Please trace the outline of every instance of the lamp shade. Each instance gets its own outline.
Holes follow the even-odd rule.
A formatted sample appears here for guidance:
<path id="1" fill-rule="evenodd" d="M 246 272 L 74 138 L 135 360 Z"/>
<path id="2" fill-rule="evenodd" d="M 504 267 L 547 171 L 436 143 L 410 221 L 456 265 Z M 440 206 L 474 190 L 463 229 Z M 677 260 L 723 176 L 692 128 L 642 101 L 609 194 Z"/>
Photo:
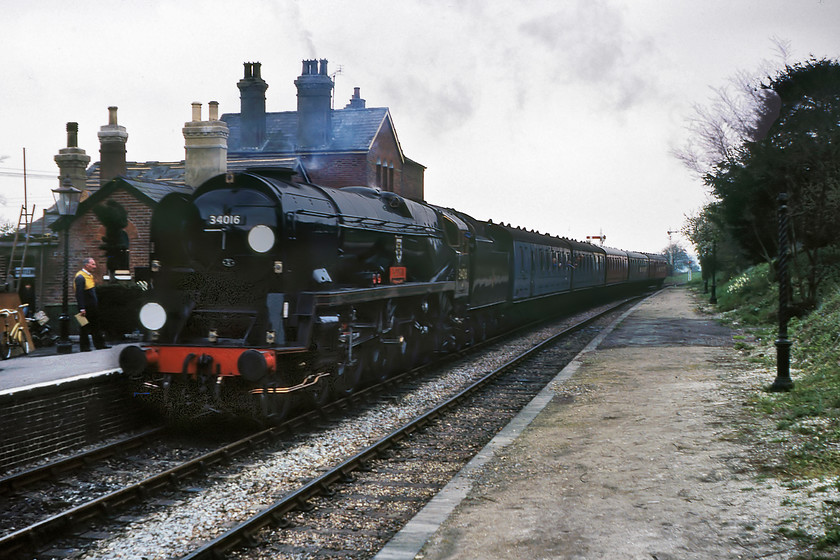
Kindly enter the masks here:
<path id="1" fill-rule="evenodd" d="M 65 177 L 61 187 L 52 190 L 59 213 L 62 216 L 74 215 L 77 209 L 81 197 L 82 191 L 73 187 L 69 177 Z"/>

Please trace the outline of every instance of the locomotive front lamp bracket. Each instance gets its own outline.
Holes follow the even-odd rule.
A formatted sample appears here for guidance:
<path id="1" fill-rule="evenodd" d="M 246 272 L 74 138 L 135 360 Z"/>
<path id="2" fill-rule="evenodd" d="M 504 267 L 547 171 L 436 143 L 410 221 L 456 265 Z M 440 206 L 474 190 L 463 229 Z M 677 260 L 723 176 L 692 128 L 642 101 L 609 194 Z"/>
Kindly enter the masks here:
<path id="1" fill-rule="evenodd" d="M 395 260 L 398 265 L 402 263 L 403 253 L 403 241 L 401 236 L 395 236 Z"/>

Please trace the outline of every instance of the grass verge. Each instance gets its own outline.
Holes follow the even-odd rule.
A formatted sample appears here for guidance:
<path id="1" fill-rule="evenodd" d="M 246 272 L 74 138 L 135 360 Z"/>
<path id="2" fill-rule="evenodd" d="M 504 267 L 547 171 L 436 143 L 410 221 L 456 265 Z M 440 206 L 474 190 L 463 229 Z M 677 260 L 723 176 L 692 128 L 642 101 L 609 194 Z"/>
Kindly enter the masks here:
<path id="1" fill-rule="evenodd" d="M 776 448 L 775 459 L 766 474 L 781 480 L 792 488 L 799 484 L 810 484 L 815 490 L 840 489 L 840 284 L 825 288 L 823 298 L 816 310 L 801 318 L 792 319 L 789 324 L 789 338 L 793 344 L 791 370 L 795 388 L 788 393 L 761 392 L 755 395 L 748 404 L 755 412 L 772 420 L 776 433 L 771 436 L 771 442 Z M 775 371 L 776 355 L 774 344 L 778 329 L 778 290 L 767 265 L 759 265 L 719 286 L 717 292 L 718 308 L 725 322 L 743 334 L 735 335 L 735 348 L 746 354 L 749 359 Z M 806 545 L 810 551 L 798 557 L 810 560 L 840 557 L 840 501 L 823 499 L 821 512 L 822 526 L 819 531 L 805 531 L 800 528 L 781 527 L 780 534 Z M 695 282 L 691 286 L 701 292 L 704 286 Z"/>

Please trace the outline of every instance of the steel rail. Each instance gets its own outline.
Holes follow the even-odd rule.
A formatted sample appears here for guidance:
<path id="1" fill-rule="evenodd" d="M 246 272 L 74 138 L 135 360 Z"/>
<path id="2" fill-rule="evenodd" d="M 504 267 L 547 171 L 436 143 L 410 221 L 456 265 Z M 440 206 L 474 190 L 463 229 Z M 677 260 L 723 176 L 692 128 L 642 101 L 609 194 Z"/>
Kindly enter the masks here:
<path id="1" fill-rule="evenodd" d="M 633 299 L 633 297 L 607 309 L 546 339 L 492 371 L 442 403 L 417 417 L 338 465 L 294 491 L 252 517 L 192 552 L 180 558 L 180 560 L 215 560 L 223 557 L 228 552 L 244 544 L 256 545 L 255 535 L 261 529 L 274 523 L 282 527 L 287 524 L 283 516 L 296 510 L 307 508 L 307 502 L 312 498 L 330 493 L 329 487 L 336 482 L 350 479 L 353 472 L 381 455 L 396 443 L 404 439 L 497 378 L 503 373 L 563 338 L 585 327 Z"/>
<path id="2" fill-rule="evenodd" d="M 131 485 L 47 518 L 29 526 L 0 537 L 0 557 L 6 558 L 11 554 L 37 546 L 47 539 L 54 537 L 72 526 L 110 512 L 113 508 L 145 499 L 151 493 L 198 473 L 206 471 L 208 467 L 226 460 L 267 440 L 278 433 L 278 427 L 272 427 L 260 431 L 148 478 Z"/>
<path id="3" fill-rule="evenodd" d="M 53 478 L 87 465 L 92 461 L 112 456 L 119 452 L 140 446 L 153 437 L 157 436 L 166 429 L 162 425 L 114 442 L 52 462 L 0 478 L 0 495 L 4 495 L 42 480 Z"/>

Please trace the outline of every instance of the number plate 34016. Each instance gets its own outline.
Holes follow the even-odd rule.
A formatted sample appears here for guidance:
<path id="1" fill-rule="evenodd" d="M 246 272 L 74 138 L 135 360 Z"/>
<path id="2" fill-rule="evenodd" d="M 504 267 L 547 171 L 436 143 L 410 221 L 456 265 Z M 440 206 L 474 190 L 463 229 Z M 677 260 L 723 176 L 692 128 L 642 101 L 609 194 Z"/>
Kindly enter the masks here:
<path id="1" fill-rule="evenodd" d="M 245 225 L 245 217 L 240 215 L 224 214 L 219 215 L 212 215 L 208 216 L 207 221 L 208 226 L 237 225 Z"/>

